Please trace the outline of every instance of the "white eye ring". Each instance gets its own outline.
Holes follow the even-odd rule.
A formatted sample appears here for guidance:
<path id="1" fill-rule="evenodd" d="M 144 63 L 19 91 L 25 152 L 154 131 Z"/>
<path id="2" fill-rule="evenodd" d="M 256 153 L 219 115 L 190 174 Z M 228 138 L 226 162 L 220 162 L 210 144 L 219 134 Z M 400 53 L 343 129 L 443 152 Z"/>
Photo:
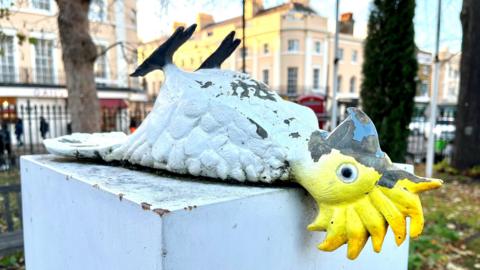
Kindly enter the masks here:
<path id="1" fill-rule="evenodd" d="M 348 163 L 343 163 L 338 167 L 337 171 L 337 175 L 342 182 L 347 183 L 351 183 L 357 180 L 358 175 L 358 171 L 354 164 Z"/>

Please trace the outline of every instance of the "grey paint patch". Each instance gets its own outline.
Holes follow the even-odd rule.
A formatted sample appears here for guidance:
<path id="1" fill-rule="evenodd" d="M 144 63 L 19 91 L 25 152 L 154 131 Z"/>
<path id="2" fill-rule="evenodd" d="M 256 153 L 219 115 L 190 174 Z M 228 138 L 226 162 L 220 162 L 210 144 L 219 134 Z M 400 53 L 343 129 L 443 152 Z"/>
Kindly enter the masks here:
<path id="1" fill-rule="evenodd" d="M 308 143 L 308 149 L 310 153 L 312 159 L 316 162 L 319 160 L 322 155 L 330 153 L 332 149 L 333 148 L 329 147 L 324 138 L 324 137 L 320 131 L 315 131 L 310 135 L 310 139 Z"/>
<path id="2" fill-rule="evenodd" d="M 291 118 L 285 119 L 284 122 L 285 124 L 290 125 L 290 122 L 296 118 L 292 117 Z"/>
<path id="3" fill-rule="evenodd" d="M 378 185 L 383 186 L 388 188 L 392 188 L 395 186 L 396 182 L 403 179 L 407 179 L 415 183 L 426 182 L 426 180 L 416 176 L 412 174 L 402 170 L 394 169 L 396 170 L 388 170 L 384 171 L 378 183 Z"/>
<path id="4" fill-rule="evenodd" d="M 200 86 L 202 88 L 207 88 L 213 85 L 214 84 L 210 81 L 208 81 L 204 83 L 201 81 L 196 80 L 196 81 Z"/>
<path id="5" fill-rule="evenodd" d="M 348 111 L 351 114 L 331 133 L 327 139 L 329 145 L 339 150 L 352 148 L 356 152 L 369 155 L 375 155 L 380 158 L 385 156 L 381 150 L 376 129 L 372 121 L 362 112 L 358 109 L 354 108 L 349 108 Z"/>
<path id="6" fill-rule="evenodd" d="M 295 133 L 290 133 L 289 136 L 293 138 L 298 138 L 302 136 L 297 132 L 293 132 Z"/>
<path id="7" fill-rule="evenodd" d="M 247 118 L 250 122 L 256 126 L 256 133 L 263 139 L 267 138 L 268 136 L 268 134 L 266 130 L 261 126 L 253 120 L 247 117 Z"/>
<path id="8" fill-rule="evenodd" d="M 240 96 L 241 99 L 255 97 L 266 100 L 276 101 L 274 94 L 271 92 L 265 84 L 256 81 L 251 79 L 247 81 L 243 80 L 236 80 L 230 83 L 232 90 L 232 96 Z"/>

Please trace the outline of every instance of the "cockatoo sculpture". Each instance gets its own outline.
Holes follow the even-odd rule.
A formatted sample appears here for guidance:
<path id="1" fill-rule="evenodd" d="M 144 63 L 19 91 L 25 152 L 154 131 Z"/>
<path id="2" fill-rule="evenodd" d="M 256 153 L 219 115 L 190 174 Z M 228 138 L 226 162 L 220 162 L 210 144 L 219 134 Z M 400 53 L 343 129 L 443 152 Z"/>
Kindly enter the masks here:
<path id="1" fill-rule="evenodd" d="M 128 136 L 122 133 L 74 134 L 44 141 L 45 145 L 50 153 L 68 156 L 102 159 L 106 161 L 121 161 L 176 173 L 208 177 L 215 179 L 270 183 L 277 181 L 293 181 L 303 186 L 318 204 L 319 213 L 307 230 L 326 231 L 326 238 L 317 248 L 326 251 L 333 251 L 344 244 L 348 244 L 347 255 L 351 260 L 358 256 L 370 235 L 374 251 L 380 252 L 388 226 L 392 228 L 397 244 L 401 244 L 406 238 L 406 217 L 411 217 L 410 236 L 415 237 L 421 233 L 424 221 L 420 200 L 417 193 L 439 187 L 441 180 L 419 177 L 395 167 L 387 156 L 380 148 L 376 128 L 367 115 L 357 108 L 348 108 L 349 116 L 330 133 L 319 129 L 317 117 L 309 108 L 284 100 L 266 85 L 243 73 L 219 69 L 222 62 L 233 52 L 240 42 L 231 32 L 223 41 L 217 50 L 194 72 L 183 71 L 173 64 L 172 57 L 176 50 L 193 35 L 196 25 L 186 28 L 180 27 L 139 66 L 131 76 L 143 76 L 151 71 L 159 69 L 165 73 L 165 81 L 152 110 L 136 131 Z"/>

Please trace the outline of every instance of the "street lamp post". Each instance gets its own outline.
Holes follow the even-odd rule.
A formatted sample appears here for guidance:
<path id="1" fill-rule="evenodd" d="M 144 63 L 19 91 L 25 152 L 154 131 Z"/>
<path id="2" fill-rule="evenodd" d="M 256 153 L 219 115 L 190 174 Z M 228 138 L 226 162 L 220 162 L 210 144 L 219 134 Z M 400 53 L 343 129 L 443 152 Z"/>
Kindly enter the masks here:
<path id="1" fill-rule="evenodd" d="M 438 93 L 439 75 L 440 62 L 439 57 L 440 26 L 441 18 L 441 10 L 442 0 L 438 0 L 437 21 L 436 37 L 435 58 L 434 80 L 433 83 L 433 91 L 430 102 L 430 121 L 428 129 L 429 133 L 427 149 L 426 174 L 427 178 L 432 176 L 434 159 L 434 147 L 435 139 L 434 128 L 436 124 L 437 104 Z"/>
<path id="2" fill-rule="evenodd" d="M 335 19 L 335 26 L 334 49 L 334 54 L 333 81 L 333 86 L 332 101 L 331 126 L 331 130 L 333 130 L 337 125 L 337 103 L 338 81 L 338 63 L 339 59 L 338 50 L 339 28 L 339 22 L 338 18 L 339 12 L 339 0 L 336 0 Z"/>

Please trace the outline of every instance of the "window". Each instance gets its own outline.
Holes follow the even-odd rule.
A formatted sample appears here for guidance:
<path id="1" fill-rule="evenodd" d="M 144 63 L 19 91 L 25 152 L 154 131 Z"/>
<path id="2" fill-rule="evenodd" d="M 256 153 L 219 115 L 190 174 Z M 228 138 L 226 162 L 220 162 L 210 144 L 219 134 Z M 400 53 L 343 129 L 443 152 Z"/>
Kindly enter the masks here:
<path id="1" fill-rule="evenodd" d="M 342 76 L 340 75 L 338 75 L 337 80 L 337 92 L 341 92 L 342 86 Z"/>
<path id="2" fill-rule="evenodd" d="M 295 95 L 297 92 L 297 84 L 298 72 L 298 68 L 296 67 L 288 67 L 287 72 L 287 94 L 291 95 Z"/>
<path id="3" fill-rule="evenodd" d="M 14 43 L 12 36 L 6 36 L 4 35 L 0 37 L 0 81 L 5 82 L 13 82 L 15 78 L 15 73 L 14 52 L 14 47 L 13 49 Z"/>
<path id="4" fill-rule="evenodd" d="M 263 46 L 263 53 L 265 54 L 269 54 L 269 44 L 267 43 L 266 42 Z"/>
<path id="5" fill-rule="evenodd" d="M 423 75 L 428 75 L 429 73 L 429 66 L 425 65 L 422 66 L 422 71 Z"/>
<path id="6" fill-rule="evenodd" d="M 313 89 L 319 89 L 320 87 L 320 69 L 318 68 L 314 68 L 313 71 Z"/>
<path id="7" fill-rule="evenodd" d="M 338 51 L 338 59 L 339 61 L 343 60 L 344 49 L 343 48 L 339 48 Z"/>
<path id="8" fill-rule="evenodd" d="M 262 72 L 262 79 L 264 83 L 268 85 L 269 83 L 269 71 L 268 69 L 264 69 Z"/>
<path id="9" fill-rule="evenodd" d="M 419 85 L 418 91 L 417 91 L 416 95 L 419 96 L 428 96 L 428 81 L 422 81 Z"/>
<path id="10" fill-rule="evenodd" d="M 53 55 L 53 40 L 46 40 L 38 39 L 34 45 L 35 51 L 35 78 L 37 83 L 44 83 L 49 84 L 54 83 Z"/>
<path id="11" fill-rule="evenodd" d="M 350 93 L 355 93 L 356 85 L 356 79 L 353 75 L 353 77 L 351 77 L 350 82 Z"/>
<path id="12" fill-rule="evenodd" d="M 456 87 L 450 86 L 448 90 L 448 95 L 451 96 L 455 96 L 455 91 L 456 93 L 455 88 Z"/>
<path id="13" fill-rule="evenodd" d="M 95 77 L 98 79 L 107 79 L 107 64 L 106 53 L 102 54 L 104 55 L 99 56 L 96 60 L 94 68 L 95 72 Z M 106 48 L 106 47 L 102 45 L 98 45 L 100 46 L 97 46 L 97 53 L 99 53 L 103 52 Z"/>
<path id="14" fill-rule="evenodd" d="M 50 11 L 51 6 L 50 5 L 50 0 L 31 0 L 33 8 L 38 9 Z"/>
<path id="15" fill-rule="evenodd" d="M 352 63 L 357 63 L 358 53 L 358 51 L 357 50 L 353 50 L 352 53 L 351 59 Z"/>
<path id="16" fill-rule="evenodd" d="M 90 5 L 89 8 L 89 13 L 88 15 L 90 20 L 95 21 L 106 21 L 106 19 L 105 0 L 92 0 Z"/>
<path id="17" fill-rule="evenodd" d="M 130 21 L 132 25 L 136 25 L 137 23 L 137 12 L 135 8 L 132 8 L 130 11 Z"/>
<path id="18" fill-rule="evenodd" d="M 320 54 L 321 52 L 321 42 L 319 41 L 315 41 L 314 46 L 314 50 L 316 54 Z"/>
<path id="19" fill-rule="evenodd" d="M 292 39 L 288 40 L 288 51 L 291 52 L 298 52 L 299 50 L 299 41 L 296 39 Z"/>

